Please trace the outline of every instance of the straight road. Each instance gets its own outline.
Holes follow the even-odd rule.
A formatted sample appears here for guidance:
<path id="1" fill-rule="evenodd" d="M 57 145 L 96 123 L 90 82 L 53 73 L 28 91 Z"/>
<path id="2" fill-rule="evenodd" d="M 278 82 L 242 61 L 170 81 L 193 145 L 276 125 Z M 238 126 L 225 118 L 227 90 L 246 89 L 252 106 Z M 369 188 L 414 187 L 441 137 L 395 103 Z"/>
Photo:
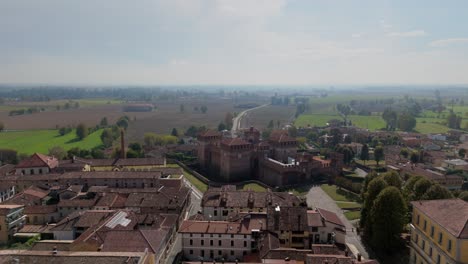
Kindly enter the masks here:
<path id="1" fill-rule="evenodd" d="M 342 209 L 339 208 L 334 200 L 329 196 L 318 186 L 313 186 L 309 191 L 306 197 L 307 199 L 307 203 L 309 206 L 321 208 L 332 212 L 336 213 L 345 226 L 347 231 L 346 234 L 346 243 L 354 246 L 361 254 L 364 259 L 369 259 L 368 253 L 363 245 L 359 236 L 356 232 L 356 228 L 352 224 L 344 215 Z"/>
<path id="2" fill-rule="evenodd" d="M 270 104 L 265 104 L 260 106 L 259 106 L 245 110 L 240 113 L 234 118 L 233 119 L 233 125 L 231 131 L 231 133 L 232 137 L 236 137 L 237 131 L 241 129 L 241 121 L 243 117 L 245 117 L 246 114 L 251 111 L 256 110 L 269 105 Z"/>

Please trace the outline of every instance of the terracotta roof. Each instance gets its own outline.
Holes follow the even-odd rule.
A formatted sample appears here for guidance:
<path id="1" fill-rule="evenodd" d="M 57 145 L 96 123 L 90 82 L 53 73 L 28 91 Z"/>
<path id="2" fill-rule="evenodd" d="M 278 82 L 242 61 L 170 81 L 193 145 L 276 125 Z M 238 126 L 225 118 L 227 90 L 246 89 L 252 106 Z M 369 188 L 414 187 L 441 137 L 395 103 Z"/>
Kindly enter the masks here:
<path id="1" fill-rule="evenodd" d="M 468 203 L 460 199 L 444 199 L 442 200 L 414 201 L 412 205 L 431 219 L 436 222 L 448 231 L 457 238 L 468 239 Z"/>
<path id="2" fill-rule="evenodd" d="M 133 158 L 119 159 L 115 161 L 114 166 L 151 166 L 164 165 L 165 161 L 165 158 L 160 157 L 162 158 Z"/>
<path id="3" fill-rule="evenodd" d="M 34 205 L 32 206 L 26 206 L 24 212 L 26 214 L 50 214 L 56 212 L 57 212 L 57 206 L 55 205 Z"/>
<path id="4" fill-rule="evenodd" d="M 103 193 L 102 197 L 99 200 L 95 206 L 98 207 L 118 208 L 123 208 L 125 207 L 125 203 L 127 199 L 128 195 L 117 193 Z"/>
<path id="5" fill-rule="evenodd" d="M 48 191 L 46 191 L 35 186 L 30 186 L 30 187 L 23 191 L 23 193 L 40 198 L 42 199 L 48 195 Z"/>
<path id="6" fill-rule="evenodd" d="M 96 197 L 93 199 L 81 199 L 77 198 L 68 200 L 62 200 L 58 203 L 58 207 L 77 207 L 92 208 L 96 203 L 98 198 Z"/>
<path id="7" fill-rule="evenodd" d="M 54 168 L 58 166 L 58 161 L 56 158 L 44 155 L 39 153 L 35 153 L 30 157 L 23 160 L 15 167 L 18 168 L 23 168 L 44 167 L 49 167 L 50 169 Z"/>
<path id="8" fill-rule="evenodd" d="M 268 214 L 269 216 L 267 220 L 268 224 L 268 230 L 275 232 L 279 231 L 275 228 L 277 227 L 281 230 L 293 231 L 304 231 L 308 230 L 307 208 L 305 207 L 293 206 L 295 207 L 275 207 L 277 208 L 269 207 L 268 210 Z M 278 221 L 278 223 L 275 222 Z"/>
<path id="9" fill-rule="evenodd" d="M 207 130 L 203 132 L 199 135 L 202 137 L 208 137 L 221 136 L 221 133 L 217 131 L 213 130 Z"/>
<path id="10" fill-rule="evenodd" d="M 311 227 L 319 227 L 324 226 L 321 216 L 319 212 L 314 210 L 309 210 L 308 212 L 307 210 L 308 226 Z"/>
<path id="11" fill-rule="evenodd" d="M 0 204 L 0 215 L 3 215 L 9 212 L 10 212 L 10 210 L 23 207 L 23 205 L 6 204 Z"/>
<path id="12" fill-rule="evenodd" d="M 51 229 L 56 225 L 53 224 L 50 224 L 46 225 L 25 225 L 17 232 L 22 233 L 52 233 Z"/>
<path id="13" fill-rule="evenodd" d="M 317 210 L 320 214 L 325 220 L 326 221 L 342 226 L 345 226 L 336 214 L 330 211 L 328 211 L 323 209 L 317 208 Z"/>
<path id="14" fill-rule="evenodd" d="M 252 144 L 246 141 L 241 138 L 226 138 L 221 141 L 222 146 L 223 145 L 230 146 L 241 146 L 250 145 Z"/>
<path id="15" fill-rule="evenodd" d="M 269 141 L 277 142 L 281 143 L 282 142 L 296 142 L 296 139 L 289 136 L 287 131 L 285 130 L 275 130 L 270 134 Z"/>
<path id="16" fill-rule="evenodd" d="M 14 172 L 15 166 L 16 165 L 8 164 L 4 164 L 6 165 L 0 166 L 0 175 L 2 176 L 10 174 L 10 173 Z"/>
<path id="17" fill-rule="evenodd" d="M 236 222 L 220 221 L 203 221 L 185 220 L 179 229 L 179 233 L 192 233 L 215 234 L 251 234 L 253 229 L 262 230 L 266 230 L 266 215 L 249 215 Z"/>
<path id="18" fill-rule="evenodd" d="M 144 192 L 131 193 L 128 197 L 125 203 L 125 207 L 140 207 L 163 208 L 178 208 L 184 203 L 190 192 L 188 188 L 184 187 L 179 189 L 171 188 L 163 188 L 158 192 L 154 192 L 150 193 Z"/>

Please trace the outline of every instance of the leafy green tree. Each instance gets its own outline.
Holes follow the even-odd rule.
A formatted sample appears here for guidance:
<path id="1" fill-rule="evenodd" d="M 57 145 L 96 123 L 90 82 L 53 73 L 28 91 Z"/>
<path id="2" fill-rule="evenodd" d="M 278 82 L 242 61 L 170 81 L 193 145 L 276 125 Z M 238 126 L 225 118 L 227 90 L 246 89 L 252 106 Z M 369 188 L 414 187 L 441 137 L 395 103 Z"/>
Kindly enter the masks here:
<path id="1" fill-rule="evenodd" d="M 369 149 L 367 145 L 368 144 L 364 144 L 361 150 L 360 159 L 364 161 L 365 163 L 368 159 L 369 161 Z"/>
<path id="2" fill-rule="evenodd" d="M 400 155 L 404 157 L 405 158 L 407 158 L 409 154 L 409 152 L 407 148 L 402 148 L 400 151 Z"/>
<path id="3" fill-rule="evenodd" d="M 218 126 L 218 131 L 221 131 L 226 130 L 226 125 L 222 122 L 220 122 Z"/>
<path id="4" fill-rule="evenodd" d="M 422 197 L 429 189 L 433 184 L 434 183 L 430 181 L 425 178 L 420 178 L 414 185 L 414 199 L 416 200 L 420 200 Z"/>
<path id="5" fill-rule="evenodd" d="M 103 130 L 100 137 L 102 142 L 105 147 L 109 147 L 112 146 L 114 139 L 115 139 L 112 130 L 107 128 Z"/>
<path id="6" fill-rule="evenodd" d="M 460 193 L 458 197 L 459 198 L 467 202 L 468 202 L 468 191 L 464 191 Z"/>
<path id="7" fill-rule="evenodd" d="M 100 122 L 100 127 L 106 127 L 108 126 L 108 122 L 107 117 L 103 117 Z"/>
<path id="8" fill-rule="evenodd" d="M 416 120 L 414 116 L 409 113 L 404 112 L 406 113 L 401 113 L 398 117 L 397 125 L 400 130 L 405 131 L 411 131 L 415 128 L 416 124 Z"/>
<path id="9" fill-rule="evenodd" d="M 462 118 L 454 113 L 453 111 L 450 111 L 450 113 L 447 118 L 447 125 L 449 128 L 456 129 L 460 129 L 461 124 L 462 120 Z"/>
<path id="10" fill-rule="evenodd" d="M 464 158 L 466 154 L 466 150 L 462 148 L 460 148 L 458 152 L 458 154 L 460 158 Z"/>
<path id="11" fill-rule="evenodd" d="M 334 147 L 341 143 L 342 141 L 343 136 L 339 128 L 334 128 L 330 130 L 331 139 L 330 137 L 329 142 L 329 144 L 333 147 Z"/>
<path id="12" fill-rule="evenodd" d="M 415 187 L 416 182 L 423 178 L 422 176 L 416 175 L 414 176 L 410 176 L 410 177 L 405 183 L 403 187 L 403 194 L 405 195 L 408 202 L 414 199 L 414 193 L 413 195 L 414 189 L 414 185 Z"/>
<path id="13" fill-rule="evenodd" d="M 419 159 L 419 153 L 415 151 L 413 151 L 410 156 L 410 159 L 413 164 L 418 163 Z"/>
<path id="14" fill-rule="evenodd" d="M 133 150 L 137 155 L 137 157 L 143 156 L 142 155 L 143 148 L 140 143 L 136 142 L 134 142 L 129 144 L 129 149 Z"/>
<path id="15" fill-rule="evenodd" d="M 198 130 L 195 126 L 191 125 L 193 126 L 191 126 L 186 130 L 185 134 L 186 136 L 195 137 L 197 136 Z"/>
<path id="16" fill-rule="evenodd" d="M 174 136 L 178 137 L 178 132 L 176 128 L 173 128 L 171 132 L 171 135 Z"/>
<path id="17" fill-rule="evenodd" d="M 382 115 L 382 117 L 386 123 L 386 129 L 390 131 L 395 130 L 397 121 L 397 113 L 391 109 L 390 108 L 386 108 L 388 109 L 385 109 Z"/>
<path id="18" fill-rule="evenodd" d="M 422 197 L 422 200 L 429 200 L 446 199 L 453 198 L 453 196 L 451 192 L 446 188 L 438 184 L 433 184 L 424 194 Z"/>
<path id="19" fill-rule="evenodd" d="M 382 177 L 376 177 L 369 182 L 364 195 L 364 202 L 363 206 L 361 210 L 361 214 L 360 225 L 365 228 L 364 233 L 367 238 L 370 238 L 372 235 L 372 218 L 370 213 L 374 202 L 379 193 L 389 185 L 384 181 Z"/>
<path id="20" fill-rule="evenodd" d="M 60 160 L 65 158 L 67 156 L 67 152 L 60 146 L 55 146 L 51 148 L 50 148 L 47 155 L 55 157 Z"/>
<path id="21" fill-rule="evenodd" d="M 384 150 L 382 146 L 377 146 L 374 150 L 374 160 L 376 161 L 377 165 L 378 166 L 379 166 L 379 162 L 384 159 Z"/>
<path id="22" fill-rule="evenodd" d="M 318 137 L 317 133 L 316 133 L 312 131 L 308 133 L 306 137 L 309 141 L 315 142 L 318 138 Z"/>
<path id="23" fill-rule="evenodd" d="M 138 158 L 139 156 L 137 152 L 131 149 L 129 149 L 128 151 L 127 149 L 126 156 L 128 158 Z"/>
<path id="24" fill-rule="evenodd" d="M 375 200 L 371 210 L 372 226 L 372 236 L 370 241 L 374 248 L 385 251 L 389 253 L 396 251 L 400 245 L 400 236 L 406 223 L 407 206 L 400 191 L 396 187 L 390 186 L 381 191 Z"/>
<path id="25" fill-rule="evenodd" d="M 91 150 L 91 156 L 95 159 L 103 159 L 105 158 L 105 154 L 104 154 L 103 150 L 102 150 L 98 148 L 95 148 Z"/>
<path id="26" fill-rule="evenodd" d="M 88 136 L 88 132 L 89 133 L 88 129 L 84 123 L 79 123 L 76 129 L 76 134 L 79 140 L 81 140 Z"/>
<path id="27" fill-rule="evenodd" d="M 400 177 L 397 172 L 391 171 L 393 172 L 388 172 L 384 174 L 383 173 L 383 178 L 387 183 L 389 186 L 393 186 L 399 189 L 401 189 L 403 183 Z"/>
<path id="28" fill-rule="evenodd" d="M 124 129 L 125 130 L 127 129 L 129 124 L 129 120 L 128 117 L 121 117 L 121 119 L 120 117 L 116 123 L 117 126 Z"/>

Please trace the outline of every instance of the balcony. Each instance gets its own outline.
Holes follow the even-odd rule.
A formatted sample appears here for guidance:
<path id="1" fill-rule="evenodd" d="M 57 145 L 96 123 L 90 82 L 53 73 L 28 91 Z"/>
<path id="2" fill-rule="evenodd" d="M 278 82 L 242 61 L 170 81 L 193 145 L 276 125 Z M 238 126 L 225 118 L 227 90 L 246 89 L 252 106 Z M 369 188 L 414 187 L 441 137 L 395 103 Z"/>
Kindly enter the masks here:
<path id="1" fill-rule="evenodd" d="M 26 218 L 26 216 L 24 215 L 8 222 L 8 229 L 9 229 L 17 225 L 22 222 L 25 222 Z"/>

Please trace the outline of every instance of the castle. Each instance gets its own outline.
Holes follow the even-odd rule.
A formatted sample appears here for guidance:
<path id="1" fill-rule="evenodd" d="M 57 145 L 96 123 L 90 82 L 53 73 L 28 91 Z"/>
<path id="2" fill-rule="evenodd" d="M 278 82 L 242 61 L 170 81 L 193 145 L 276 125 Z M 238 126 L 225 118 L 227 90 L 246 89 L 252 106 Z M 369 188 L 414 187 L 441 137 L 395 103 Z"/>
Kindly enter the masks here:
<path id="1" fill-rule="evenodd" d="M 329 159 L 323 159 L 304 152 L 298 154 L 298 145 L 296 139 L 289 136 L 286 130 L 273 131 L 267 140 L 261 140 L 259 131 L 252 127 L 244 130 L 241 137 L 227 137 L 216 131 L 208 130 L 198 136 L 198 160 L 200 165 L 200 169 L 211 179 L 222 182 L 236 182 L 254 179 L 259 180 L 272 186 L 279 186 L 292 185 L 313 180 L 317 175 L 335 176 L 342 170 L 342 156 L 338 153 L 332 153 Z"/>

